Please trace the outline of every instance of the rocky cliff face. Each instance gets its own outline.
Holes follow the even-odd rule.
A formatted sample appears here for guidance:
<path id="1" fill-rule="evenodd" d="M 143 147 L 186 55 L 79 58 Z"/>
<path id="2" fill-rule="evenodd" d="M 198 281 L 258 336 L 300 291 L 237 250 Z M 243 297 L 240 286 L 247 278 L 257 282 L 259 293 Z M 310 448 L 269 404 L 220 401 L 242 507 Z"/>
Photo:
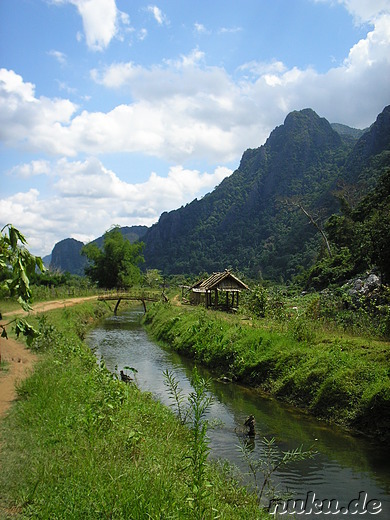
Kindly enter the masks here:
<path id="1" fill-rule="evenodd" d="M 81 276 L 84 275 L 84 268 L 86 264 L 86 258 L 80 254 L 84 243 L 71 238 L 67 238 L 59 242 L 54 246 L 51 257 L 50 269 L 54 270 L 58 270 L 62 272 L 68 272 L 72 274 L 76 274 Z"/>
<path id="2" fill-rule="evenodd" d="M 325 207 L 328 214 L 335 208 L 329 202 L 329 196 L 324 197 L 337 177 L 339 170 L 338 162 L 347 152 L 345 143 L 325 118 L 320 118 L 311 108 L 288 114 L 284 123 L 273 131 L 264 145 L 256 149 L 247 150 L 243 155 L 239 168 L 210 194 L 178 210 L 162 215 L 158 223 L 151 227 L 144 237 L 146 265 L 170 272 L 196 273 L 205 270 L 209 272 L 223 269 L 229 266 L 252 275 L 261 274 L 270 277 L 289 274 L 300 265 L 307 265 L 312 260 L 314 252 L 313 238 L 316 233 L 302 216 L 285 209 L 281 200 L 293 196 L 301 197 L 310 209 Z"/>

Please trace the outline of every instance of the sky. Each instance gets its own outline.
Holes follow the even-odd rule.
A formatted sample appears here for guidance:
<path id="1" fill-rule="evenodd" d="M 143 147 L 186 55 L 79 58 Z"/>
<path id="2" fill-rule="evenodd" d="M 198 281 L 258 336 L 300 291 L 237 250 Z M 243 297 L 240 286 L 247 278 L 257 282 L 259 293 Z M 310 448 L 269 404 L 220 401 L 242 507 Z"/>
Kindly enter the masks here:
<path id="1" fill-rule="evenodd" d="M 71 237 L 86 243 L 101 235 L 112 226 L 153 225 L 164 211 L 174 210 L 209 192 L 236 169 L 245 150 L 263 145 L 272 130 L 292 111 L 310 107 L 327 120 L 365 129 L 390 102 L 390 0 L 154 0 L 35 0 L 0 0 L 0 228 L 10 222 L 26 236 L 31 253 L 42 256 L 50 254 L 56 242 Z"/>

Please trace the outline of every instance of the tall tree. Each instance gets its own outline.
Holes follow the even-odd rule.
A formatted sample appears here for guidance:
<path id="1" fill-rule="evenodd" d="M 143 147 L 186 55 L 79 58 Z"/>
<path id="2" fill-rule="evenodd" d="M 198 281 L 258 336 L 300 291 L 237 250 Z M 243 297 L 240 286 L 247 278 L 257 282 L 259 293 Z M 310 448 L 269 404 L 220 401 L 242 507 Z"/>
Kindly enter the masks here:
<path id="1" fill-rule="evenodd" d="M 105 232 L 104 237 L 103 248 L 101 249 L 95 244 L 88 244 L 82 248 L 82 254 L 86 256 L 90 263 L 85 270 L 87 276 L 100 287 L 109 289 L 114 288 L 125 288 L 130 287 L 140 282 L 141 278 L 141 274 L 139 266 L 144 260 L 142 253 L 144 245 L 141 241 L 132 244 L 124 237 L 117 226 Z"/>

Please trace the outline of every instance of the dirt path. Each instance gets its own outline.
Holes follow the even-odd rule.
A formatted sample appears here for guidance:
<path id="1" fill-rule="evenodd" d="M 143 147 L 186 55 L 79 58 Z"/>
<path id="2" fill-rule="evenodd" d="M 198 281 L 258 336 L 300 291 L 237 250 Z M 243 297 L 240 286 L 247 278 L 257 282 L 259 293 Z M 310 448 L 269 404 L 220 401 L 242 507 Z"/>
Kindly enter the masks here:
<path id="1" fill-rule="evenodd" d="M 7 371 L 0 373 L 0 420 L 7 411 L 16 397 L 16 390 L 15 385 L 20 381 L 27 377 L 38 357 L 29 350 L 25 348 L 23 344 L 15 340 L 0 338 L 0 355 L 2 360 L 7 362 Z M 72 306 L 87 300 L 96 299 L 96 295 L 89 297 L 85 297 L 66 299 L 44 302 L 34 305 L 31 314 L 52 310 L 63 307 Z M 0 323 L 5 324 L 11 316 L 27 314 L 20 310 L 10 312 L 3 313 L 3 318 L 7 318 Z"/>

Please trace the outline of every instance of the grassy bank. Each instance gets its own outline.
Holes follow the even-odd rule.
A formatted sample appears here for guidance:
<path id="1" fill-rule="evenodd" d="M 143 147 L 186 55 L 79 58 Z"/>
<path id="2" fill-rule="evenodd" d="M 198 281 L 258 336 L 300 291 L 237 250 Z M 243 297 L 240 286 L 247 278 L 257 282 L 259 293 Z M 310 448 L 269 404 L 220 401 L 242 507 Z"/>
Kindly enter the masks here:
<path id="1" fill-rule="evenodd" d="M 156 339 L 167 343 L 177 351 L 193 358 L 222 375 L 245 384 L 262 388 L 269 393 L 308 411 L 316 417 L 386 440 L 390 431 L 390 386 L 389 375 L 390 347 L 389 343 L 348 336 L 335 330 L 331 333 L 323 330 L 317 330 L 298 316 L 282 324 L 264 319 L 246 321 L 241 317 L 213 311 L 207 311 L 203 308 L 177 307 L 167 304 L 157 304 L 146 314 L 145 323 Z"/>
<path id="2" fill-rule="evenodd" d="M 255 498 L 239 486 L 226 465 L 206 464 L 202 469 L 202 490 L 194 489 L 194 475 L 189 462 L 193 448 L 191 430 L 179 423 L 173 412 L 154 400 L 150 394 L 140 392 L 135 385 L 126 385 L 108 372 L 104 365 L 99 365 L 90 350 L 81 342 L 93 318 L 104 314 L 103 304 L 90 303 L 48 313 L 46 317 L 37 317 L 36 325 L 43 333 L 34 346 L 40 353 L 40 359 L 31 377 L 20 384 L 18 389 L 19 399 L 1 425 L 0 518 L 77 519 L 99 518 L 126 519 L 173 519 L 194 518 L 254 519 L 267 517 L 266 513 L 260 513 Z"/>

